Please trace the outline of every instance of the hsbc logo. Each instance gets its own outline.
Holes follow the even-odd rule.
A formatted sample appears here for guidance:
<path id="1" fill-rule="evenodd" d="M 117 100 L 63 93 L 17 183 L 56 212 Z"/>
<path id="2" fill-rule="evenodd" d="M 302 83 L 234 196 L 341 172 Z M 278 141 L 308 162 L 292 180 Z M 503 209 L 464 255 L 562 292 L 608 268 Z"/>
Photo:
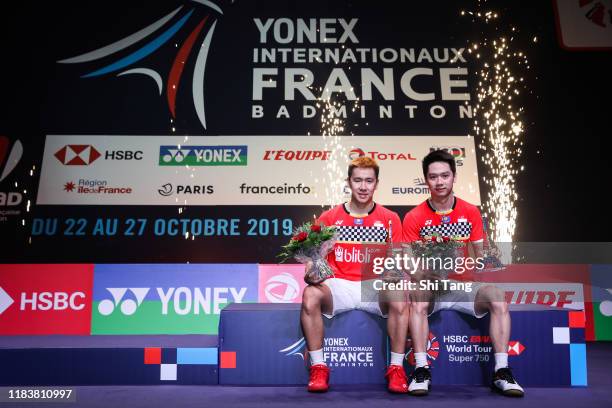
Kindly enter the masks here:
<path id="1" fill-rule="evenodd" d="M 508 344 L 508 355 L 511 356 L 517 356 L 521 354 L 525 349 L 525 346 L 523 345 L 518 341 L 510 341 Z"/>
<path id="2" fill-rule="evenodd" d="M 21 293 L 19 307 L 21 311 L 31 310 L 34 311 L 48 311 L 52 310 L 56 311 L 71 310 L 78 311 L 85 308 L 85 301 L 86 295 L 82 292 L 75 292 L 71 293 L 63 292 L 33 292 L 29 294 L 25 293 Z M 0 287 L 0 315 L 6 311 L 15 301 L 9 294 Z"/>
<path id="3" fill-rule="evenodd" d="M 92 145 L 66 145 L 57 151 L 54 155 L 62 164 L 73 166 L 83 166 L 91 164 L 98 159 L 101 155 Z"/>
<path id="4" fill-rule="evenodd" d="M 92 145 L 66 145 L 57 151 L 54 155 L 62 164 L 72 166 L 86 166 L 91 164 L 103 155 Z M 111 160 L 115 161 L 128 160 L 143 160 L 143 151 L 119 150 L 107 150 L 104 154 L 104 160 Z"/>
<path id="5" fill-rule="evenodd" d="M 0 315 L 14 303 L 14 301 L 6 291 L 5 292 L 1 286 L 0 289 Z"/>
<path id="6" fill-rule="evenodd" d="M 396 152 L 386 152 L 370 151 L 366 152 L 360 148 L 355 148 L 350 151 L 348 156 L 350 160 L 353 160 L 360 157 L 369 157 L 378 161 L 391 160 L 407 160 L 412 161 L 417 159 L 412 157 L 411 153 L 403 152 L 398 153 Z"/>
<path id="7" fill-rule="evenodd" d="M 268 301 L 272 303 L 290 303 L 297 298 L 300 292 L 300 285 L 292 275 L 286 272 L 273 276 L 266 282 L 264 290 L 265 296 Z"/>
<path id="8" fill-rule="evenodd" d="M 82 292 L 75 292 L 71 293 L 63 292 L 32 292 L 31 294 L 23 293 L 21 294 L 20 305 L 20 311 L 31 310 L 48 311 L 52 310 L 56 311 L 69 310 L 78 311 L 84 309 L 86 305 L 85 302 L 86 295 Z"/>

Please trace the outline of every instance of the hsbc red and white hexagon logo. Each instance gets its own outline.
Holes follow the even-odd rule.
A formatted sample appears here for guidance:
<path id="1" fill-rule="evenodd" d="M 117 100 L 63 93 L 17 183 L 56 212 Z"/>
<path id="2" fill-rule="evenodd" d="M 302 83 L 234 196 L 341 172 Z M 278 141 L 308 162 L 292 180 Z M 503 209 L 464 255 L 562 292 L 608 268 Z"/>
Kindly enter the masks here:
<path id="1" fill-rule="evenodd" d="M 508 346 L 508 355 L 511 356 L 517 356 L 521 354 L 525 349 L 525 346 L 518 341 L 509 341 Z"/>
<path id="2" fill-rule="evenodd" d="M 74 166 L 85 166 L 91 164 L 102 155 L 91 145 L 66 145 L 56 152 L 54 155 L 62 164 Z"/>

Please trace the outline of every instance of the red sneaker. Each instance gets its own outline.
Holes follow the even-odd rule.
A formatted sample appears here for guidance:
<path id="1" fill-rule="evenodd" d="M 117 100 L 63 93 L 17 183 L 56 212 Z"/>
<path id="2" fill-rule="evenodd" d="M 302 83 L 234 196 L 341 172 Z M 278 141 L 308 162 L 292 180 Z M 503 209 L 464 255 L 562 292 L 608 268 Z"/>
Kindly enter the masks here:
<path id="1" fill-rule="evenodd" d="M 324 392 L 328 391 L 329 387 L 329 368 L 324 364 L 317 364 L 310 367 L 310 376 L 307 388 L 309 392 Z"/>
<path id="2" fill-rule="evenodd" d="M 394 393 L 408 393 L 408 379 L 403 367 L 396 365 L 390 365 L 387 369 L 385 376 L 388 382 L 388 391 Z"/>

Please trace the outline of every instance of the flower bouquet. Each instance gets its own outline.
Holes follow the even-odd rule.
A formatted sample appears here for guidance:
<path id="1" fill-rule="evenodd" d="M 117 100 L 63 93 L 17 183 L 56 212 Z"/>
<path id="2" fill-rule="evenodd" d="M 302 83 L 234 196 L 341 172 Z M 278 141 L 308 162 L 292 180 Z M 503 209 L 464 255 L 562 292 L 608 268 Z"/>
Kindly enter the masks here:
<path id="1" fill-rule="evenodd" d="M 453 272 L 456 259 L 465 257 L 465 242 L 462 241 L 459 236 L 443 236 L 438 233 L 433 233 L 432 235 L 426 236 L 420 241 L 416 241 L 410 245 L 413 257 L 417 258 L 421 258 L 421 269 L 418 274 L 418 279 L 422 279 L 430 281 L 436 281 L 442 279 L 448 279 L 449 272 Z M 440 296 L 443 291 L 439 290 L 434 294 Z"/>
<path id="2" fill-rule="evenodd" d="M 289 243 L 283 246 L 281 253 L 277 256 L 280 258 L 280 262 L 284 262 L 292 258 L 301 263 L 307 264 L 312 261 L 312 269 L 308 273 L 310 277 L 309 281 L 315 283 L 320 282 L 334 275 L 332 270 L 326 259 L 327 255 L 332 249 L 336 241 L 336 231 L 335 227 L 307 222 L 295 229 L 294 234 Z"/>

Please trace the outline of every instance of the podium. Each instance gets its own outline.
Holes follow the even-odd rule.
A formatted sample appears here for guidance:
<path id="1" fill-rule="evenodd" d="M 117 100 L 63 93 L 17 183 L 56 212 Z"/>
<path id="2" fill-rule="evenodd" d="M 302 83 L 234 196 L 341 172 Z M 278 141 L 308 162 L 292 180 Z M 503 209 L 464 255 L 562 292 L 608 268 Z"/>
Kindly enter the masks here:
<path id="1" fill-rule="evenodd" d="M 308 357 L 299 319 L 300 304 L 232 304 L 221 312 L 219 335 L 219 385 L 305 385 L 308 377 Z M 586 386 L 586 349 L 584 341 L 584 313 L 580 311 L 552 310 L 511 311 L 512 329 L 509 347 L 509 364 L 522 385 L 526 387 L 557 387 Z M 493 371 L 494 361 L 491 342 L 488 334 L 489 316 L 479 319 L 452 311 L 441 311 L 430 318 L 430 330 L 427 353 L 431 365 L 434 384 L 453 385 L 488 385 Z M 388 361 L 389 348 L 385 319 L 360 311 L 355 310 L 324 320 L 325 328 L 324 356 L 331 371 L 331 384 L 385 384 L 384 374 Z M 411 352 L 407 352 L 406 369 L 410 371 Z"/>

